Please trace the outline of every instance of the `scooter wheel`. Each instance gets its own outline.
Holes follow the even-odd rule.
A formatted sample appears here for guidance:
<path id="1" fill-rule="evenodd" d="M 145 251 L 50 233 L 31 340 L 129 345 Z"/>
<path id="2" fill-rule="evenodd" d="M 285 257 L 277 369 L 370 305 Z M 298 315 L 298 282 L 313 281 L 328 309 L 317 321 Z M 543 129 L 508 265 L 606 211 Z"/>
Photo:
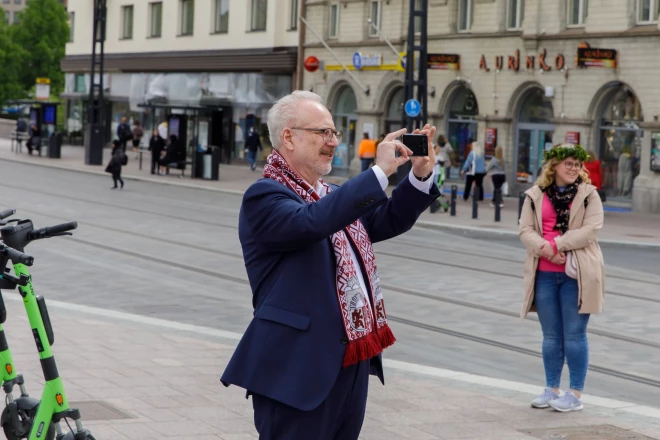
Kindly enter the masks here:
<path id="1" fill-rule="evenodd" d="M 0 422 L 7 440 L 17 440 L 26 439 L 29 437 L 36 411 L 18 409 L 19 422 L 22 426 L 14 426 L 6 407 L 5 408 L 0 417 Z M 54 424 L 51 423 L 44 439 L 47 440 L 55 440 L 56 430 Z"/>

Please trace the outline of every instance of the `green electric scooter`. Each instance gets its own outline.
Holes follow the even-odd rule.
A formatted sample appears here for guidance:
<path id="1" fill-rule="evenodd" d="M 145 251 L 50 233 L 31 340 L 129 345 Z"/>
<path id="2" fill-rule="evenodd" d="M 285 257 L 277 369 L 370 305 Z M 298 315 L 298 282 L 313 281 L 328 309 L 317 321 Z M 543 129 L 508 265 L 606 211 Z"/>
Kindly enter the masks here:
<path id="1" fill-rule="evenodd" d="M 40 239 L 66 235 L 72 235 L 69 231 L 77 228 L 77 223 L 73 222 L 35 230 L 31 220 L 12 220 L 13 224 L 0 228 L 0 235 L 4 250 L 0 254 L 13 263 L 14 279 L 18 279 L 17 285 L 23 300 L 36 345 L 38 350 L 45 381 L 44 389 L 36 411 L 31 419 L 31 425 L 28 437 L 15 437 L 33 440 L 52 439 L 52 429 L 56 431 L 56 440 L 95 440 L 88 430 L 83 429 L 80 411 L 76 408 L 70 408 L 63 384 L 58 372 L 51 348 L 54 342 L 54 335 L 44 298 L 35 294 L 28 268 L 33 262 L 33 258 L 23 254 L 25 248 L 30 242 Z M 71 430 L 65 434 L 59 423 L 63 419 Z M 75 433 L 66 419 L 72 419 L 77 427 Z M 0 267 L 4 267 L 1 259 Z"/>
<path id="2" fill-rule="evenodd" d="M 6 405 L 0 416 L 0 423 L 7 439 L 12 440 L 25 439 L 29 435 L 40 401 L 35 398 L 29 396 L 25 388 L 23 375 L 17 374 L 13 359 L 2 325 L 6 320 L 7 313 L 3 298 L 0 292 L 0 371 L 3 390 L 6 395 Z M 16 277 L 9 273 L 9 268 L 6 267 L 9 260 L 19 261 L 28 266 L 32 264 L 32 258 L 0 244 L 0 267 L 3 273 L 0 277 L 0 290 L 14 290 L 17 285 L 27 286 L 29 281 L 28 276 Z M 12 209 L 0 212 L 0 225 L 7 225 L 5 219 L 16 212 Z M 51 425 L 46 433 L 45 440 L 51 440 L 55 439 L 55 427 Z M 20 396 L 15 399 L 13 394 L 15 386 L 19 386 Z"/>

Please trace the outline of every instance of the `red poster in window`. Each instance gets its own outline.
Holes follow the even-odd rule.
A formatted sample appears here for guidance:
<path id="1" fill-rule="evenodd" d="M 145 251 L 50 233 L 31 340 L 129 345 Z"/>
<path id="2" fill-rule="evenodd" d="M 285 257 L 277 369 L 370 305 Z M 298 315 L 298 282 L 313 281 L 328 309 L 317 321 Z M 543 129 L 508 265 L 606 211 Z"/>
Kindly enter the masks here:
<path id="1" fill-rule="evenodd" d="M 576 145 L 580 143 L 580 132 L 566 132 L 565 142 L 568 143 Z"/>
<path id="2" fill-rule="evenodd" d="M 485 139 L 485 156 L 493 156 L 495 149 L 497 145 L 497 128 L 486 128 Z"/>

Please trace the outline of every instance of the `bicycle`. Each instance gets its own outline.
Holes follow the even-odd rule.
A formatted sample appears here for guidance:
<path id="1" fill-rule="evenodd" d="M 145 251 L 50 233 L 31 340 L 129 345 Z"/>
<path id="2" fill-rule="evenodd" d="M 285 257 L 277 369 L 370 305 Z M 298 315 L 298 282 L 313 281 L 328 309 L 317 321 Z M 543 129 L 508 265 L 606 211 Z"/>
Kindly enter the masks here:
<path id="1" fill-rule="evenodd" d="M 0 247 L 0 254 L 7 264 L 8 259 L 12 262 L 14 271 L 13 280 L 18 279 L 17 285 L 23 301 L 39 354 L 45 382 L 43 391 L 34 415 L 30 420 L 29 437 L 13 437 L 17 439 L 24 438 L 31 440 L 52 440 L 56 430 L 56 440 L 95 440 L 91 433 L 83 428 L 80 412 L 77 408 L 70 408 L 62 380 L 58 372 L 51 348 L 54 343 L 54 334 L 44 298 L 35 294 L 31 276 L 27 267 L 33 265 L 33 258 L 23 254 L 25 248 L 31 241 L 58 236 L 72 235 L 70 231 L 77 228 L 77 221 L 34 230 L 31 219 L 24 220 L 11 220 L 14 224 L 0 228 L 0 235 L 3 243 Z M 65 434 L 60 424 L 61 419 L 65 421 L 70 431 Z M 72 419 L 77 427 L 75 433 L 66 419 Z M 17 430 L 9 433 L 18 435 Z M 19 425 L 11 424 L 14 429 Z M 5 272 L 3 279 L 8 276 Z M 8 440 L 14 440 L 8 436 Z"/>

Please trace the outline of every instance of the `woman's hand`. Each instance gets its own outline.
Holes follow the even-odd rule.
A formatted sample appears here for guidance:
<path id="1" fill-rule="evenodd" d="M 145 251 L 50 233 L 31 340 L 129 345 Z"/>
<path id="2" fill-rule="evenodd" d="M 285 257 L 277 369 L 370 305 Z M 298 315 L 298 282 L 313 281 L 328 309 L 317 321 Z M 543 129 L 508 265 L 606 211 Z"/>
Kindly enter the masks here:
<path id="1" fill-rule="evenodd" d="M 541 256 L 549 260 L 555 255 L 553 247 L 550 243 L 549 241 L 545 240 L 540 246 Z"/>
<path id="2" fill-rule="evenodd" d="M 550 257 L 550 262 L 554 264 L 561 265 L 565 264 L 566 260 L 565 254 L 563 252 L 559 252 L 556 254 L 551 258 Z"/>

